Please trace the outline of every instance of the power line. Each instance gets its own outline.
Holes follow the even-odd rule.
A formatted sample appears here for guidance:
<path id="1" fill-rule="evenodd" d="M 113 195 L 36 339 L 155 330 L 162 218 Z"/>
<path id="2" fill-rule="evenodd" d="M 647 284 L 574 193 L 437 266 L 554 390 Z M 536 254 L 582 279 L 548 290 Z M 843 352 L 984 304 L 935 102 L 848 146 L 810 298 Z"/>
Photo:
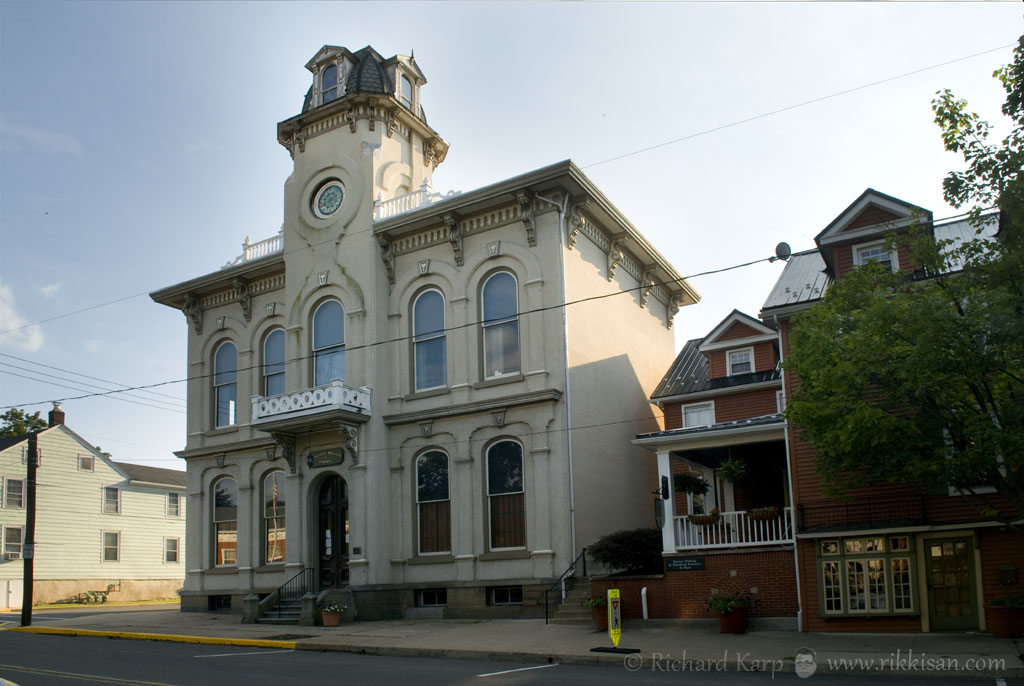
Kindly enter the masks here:
<path id="1" fill-rule="evenodd" d="M 70 370 L 46 364 L 4 353 L 0 353 L 0 357 L 5 357 L 26 363 L 90 379 L 127 388 L 129 388 L 128 384 L 121 383 L 98 377 L 91 376 Z M 167 394 L 146 391 L 152 394 L 171 399 L 185 404 L 185 399 L 180 397 Z"/>
<path id="2" fill-rule="evenodd" d="M 0 373 L 9 373 L 2 368 L 14 369 L 36 375 L 37 376 L 47 377 L 75 384 L 89 388 L 99 389 L 105 391 L 112 390 L 106 387 L 40 371 L 0 361 Z M 173 404 L 168 401 L 144 396 L 129 394 L 125 388 L 126 393 L 126 397 L 144 401 L 159 403 L 163 405 L 172 406 L 166 409 L 185 410 L 185 405 L 183 401 Z M 73 390 L 83 390 L 80 387 Z"/>
<path id="3" fill-rule="evenodd" d="M 84 398 L 98 396 L 111 396 L 112 399 L 142 406 L 185 414 L 185 410 L 178 410 L 163 406 L 152 405 L 120 397 L 112 396 L 113 393 L 126 392 L 123 390 L 111 391 L 103 393 L 93 393 L 77 397 Z M 76 391 L 84 391 L 84 389 L 33 377 L 5 370 L 0 369 L 0 373 L 33 381 L 38 383 L 42 383 Z M 60 400 L 24 404 L 24 406 L 29 406 L 41 404 L 48 402 L 63 402 Z M 15 407 L 19 407 L 22 405 L 13 405 L 11 406 L 5 406 L 4 409 L 9 409 Z"/>
<path id="4" fill-rule="evenodd" d="M 1016 44 L 1008 44 L 901 74 L 826 95 L 701 131 L 682 137 L 629 152 L 582 166 L 583 170 L 643 153 L 747 123 L 851 93 L 984 55 L 1014 47 Z M 146 291 L 58 315 L 1 331 L 0 336 L 35 326 L 143 296 L 156 289 Z M 335 236 L 324 240 L 299 247 L 287 252 L 282 251 L 281 256 L 336 241 Z M 353 236 L 374 231 L 372 226 L 367 229 L 351 232 L 346 235 Z"/>

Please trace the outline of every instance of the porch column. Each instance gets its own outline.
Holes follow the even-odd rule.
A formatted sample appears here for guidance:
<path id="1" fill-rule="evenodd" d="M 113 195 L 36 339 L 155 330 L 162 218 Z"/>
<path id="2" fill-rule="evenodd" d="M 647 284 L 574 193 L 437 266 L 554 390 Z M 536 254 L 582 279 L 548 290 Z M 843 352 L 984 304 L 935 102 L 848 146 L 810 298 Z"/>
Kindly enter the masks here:
<path id="1" fill-rule="evenodd" d="M 671 468 L 670 451 L 657 451 L 659 486 L 663 477 L 667 478 L 669 485 L 669 496 L 661 503 L 664 510 L 664 519 L 662 530 L 663 553 L 676 553 L 675 526 L 675 495 Z"/>

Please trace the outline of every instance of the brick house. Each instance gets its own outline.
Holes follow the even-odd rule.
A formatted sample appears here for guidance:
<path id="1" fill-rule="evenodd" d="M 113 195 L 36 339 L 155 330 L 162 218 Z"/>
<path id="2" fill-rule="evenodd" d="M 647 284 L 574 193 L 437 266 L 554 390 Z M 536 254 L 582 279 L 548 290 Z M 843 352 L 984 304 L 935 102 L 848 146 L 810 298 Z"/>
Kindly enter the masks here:
<path id="1" fill-rule="evenodd" d="M 966 237 L 973 229 L 964 221 L 935 223 L 929 211 L 869 188 L 817 235 L 816 249 L 793 254 L 762 308 L 759 320 L 735 311 L 703 339 L 688 342 L 651 399 L 665 410 L 666 431 L 638 436 L 635 442 L 656 452 L 660 477 L 697 473 L 711 486 L 703 497 L 674 490 L 666 504 L 663 534 L 666 573 L 650 596 L 652 617 L 706 617 L 705 601 L 713 588 L 749 593 L 757 599 L 753 617 L 796 617 L 795 626 L 803 631 L 882 631 L 985 630 L 984 600 L 1024 588 L 1019 572 L 1024 563 L 1020 534 L 983 518 L 958 490 L 945 486 L 878 485 L 851 491 L 842 500 L 826 497 L 815 469 L 813 449 L 780 412 L 799 380 L 792 372 L 781 373 L 777 362 L 786 358 L 794 316 L 822 300 L 829 285 L 870 260 L 910 273 L 916 269 L 907 250 L 886 248 L 884 236 L 922 222 L 938 238 Z M 747 475 L 731 483 L 722 477 L 722 464 L 731 457 L 747 463 Z M 776 506 L 779 517 L 750 524 L 752 507 Z M 712 524 L 695 524 L 691 517 L 708 511 L 717 505 L 719 518 Z M 675 557 L 697 558 L 701 562 L 677 563 Z"/>

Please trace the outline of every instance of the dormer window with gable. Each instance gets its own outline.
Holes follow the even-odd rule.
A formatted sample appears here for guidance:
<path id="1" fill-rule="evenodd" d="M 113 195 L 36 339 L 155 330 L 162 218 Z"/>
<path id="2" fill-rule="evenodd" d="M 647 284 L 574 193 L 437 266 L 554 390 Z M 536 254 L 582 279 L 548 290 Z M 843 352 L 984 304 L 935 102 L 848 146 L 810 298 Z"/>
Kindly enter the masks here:
<path id="1" fill-rule="evenodd" d="M 887 248 L 884 242 L 879 241 L 861 245 L 854 246 L 853 250 L 854 262 L 855 266 L 861 266 L 872 262 L 876 262 L 893 271 L 897 271 L 899 269 L 896 251 Z"/>
<path id="2" fill-rule="evenodd" d="M 323 69 L 321 76 L 321 104 L 325 104 L 331 102 L 339 97 L 339 89 L 338 68 L 336 64 L 331 64 Z"/>
<path id="3" fill-rule="evenodd" d="M 748 373 L 754 371 L 753 348 L 750 347 L 741 349 L 727 351 L 727 375 L 730 376 Z"/>

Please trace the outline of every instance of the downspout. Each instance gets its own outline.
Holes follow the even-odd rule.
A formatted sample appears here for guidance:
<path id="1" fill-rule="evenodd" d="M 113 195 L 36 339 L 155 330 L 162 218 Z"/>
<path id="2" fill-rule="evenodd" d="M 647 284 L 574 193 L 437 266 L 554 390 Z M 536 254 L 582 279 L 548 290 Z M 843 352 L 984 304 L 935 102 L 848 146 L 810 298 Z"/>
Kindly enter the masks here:
<path id="1" fill-rule="evenodd" d="M 572 425 L 572 398 L 569 368 L 569 349 L 567 315 L 565 303 L 567 302 L 566 283 L 565 250 L 564 242 L 565 238 L 565 219 L 569 196 L 567 192 L 564 197 L 558 200 L 551 199 L 536 193 L 535 197 L 555 207 L 558 212 L 558 228 L 561 277 L 560 282 L 561 286 L 562 318 L 565 364 L 564 380 L 567 427 L 566 432 L 569 481 L 569 516 L 571 551 L 569 556 L 570 560 L 575 559 L 576 553 L 575 506 L 573 456 Z"/>
<path id="2" fill-rule="evenodd" d="M 802 618 L 803 612 L 801 586 L 801 579 L 797 540 L 796 539 L 797 515 L 793 489 L 793 475 L 789 439 L 789 430 L 788 419 L 784 419 L 784 436 L 788 485 L 794 542 L 794 567 L 798 608 L 796 631 L 802 631 Z M 778 331 L 778 341 L 780 372 L 783 402 L 788 403 L 786 388 L 785 374 L 781 367 L 784 357 L 784 351 L 781 326 L 777 315 L 772 315 Z"/>

